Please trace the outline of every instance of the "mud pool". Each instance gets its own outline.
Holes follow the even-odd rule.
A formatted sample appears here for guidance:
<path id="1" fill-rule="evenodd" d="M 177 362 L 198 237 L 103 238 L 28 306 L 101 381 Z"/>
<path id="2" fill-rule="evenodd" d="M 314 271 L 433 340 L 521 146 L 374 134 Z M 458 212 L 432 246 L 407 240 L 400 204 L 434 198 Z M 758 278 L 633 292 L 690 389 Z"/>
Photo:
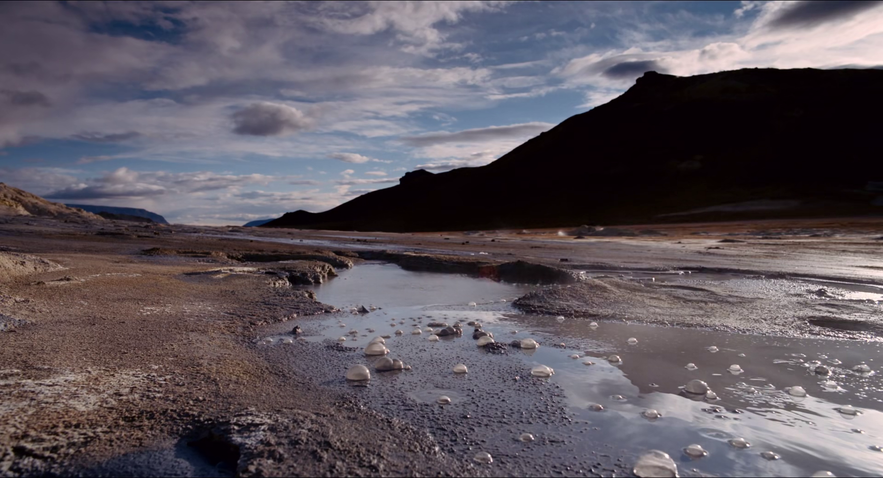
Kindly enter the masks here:
<path id="1" fill-rule="evenodd" d="M 477 452 L 489 452 L 494 462 L 474 465 L 488 475 L 628 475 L 637 457 L 649 448 L 666 452 L 676 461 L 680 475 L 807 476 L 823 469 L 837 476 L 879 475 L 883 464 L 883 375 L 880 342 L 740 335 L 708 330 L 653 326 L 599 320 L 571 317 L 525 316 L 510 306 L 510 302 L 533 288 L 444 274 L 407 272 L 394 265 L 368 263 L 340 273 L 338 278 L 314 289 L 320 301 L 343 309 L 343 313 L 302 322 L 305 343 L 288 339 L 289 335 L 270 335 L 260 347 L 313 347 L 321 351 L 322 365 L 312 369 L 317 381 L 327 386 L 346 388 L 364 405 L 428 431 L 445 452 L 469 462 Z M 477 321 L 501 343 L 532 337 L 541 344 L 535 351 L 509 347 L 505 354 L 492 354 L 476 346 L 469 321 Z M 390 358 L 399 358 L 413 369 L 378 373 L 363 352 L 371 338 L 385 335 Z M 429 322 L 463 323 L 464 336 L 430 341 Z M 704 380 L 719 398 L 715 401 L 687 394 L 681 388 L 692 379 Z M 344 372 L 353 364 L 367 364 L 373 377 L 367 384 L 344 381 Z M 530 368 L 540 364 L 554 368 L 551 378 L 531 377 Z M 707 456 L 693 459 L 683 452 L 692 443 L 708 451 Z M 796 386 L 804 387 L 807 397 L 792 397 L 786 389 Z M 744 437 L 751 447 L 735 448 L 728 441 Z M 468 366 L 468 374 L 454 374 L 452 368 L 460 362 Z M 679 276 L 670 280 L 687 284 L 700 278 Z M 645 419 L 645 410 L 658 410 L 661 418 Z M 536 441 L 520 442 L 522 433 L 532 433 Z M 872 373 L 852 371 L 863 362 Z M 442 394 L 452 399 L 448 405 L 436 403 Z M 830 375 L 816 374 L 819 365 L 825 365 Z M 352 310 L 364 305 L 371 313 L 360 314 Z M 613 354 L 621 356 L 621 364 L 606 360 Z M 730 373 L 729 368 L 737 363 L 742 373 Z M 858 299 L 878 300 L 876 295 L 861 295 Z"/>

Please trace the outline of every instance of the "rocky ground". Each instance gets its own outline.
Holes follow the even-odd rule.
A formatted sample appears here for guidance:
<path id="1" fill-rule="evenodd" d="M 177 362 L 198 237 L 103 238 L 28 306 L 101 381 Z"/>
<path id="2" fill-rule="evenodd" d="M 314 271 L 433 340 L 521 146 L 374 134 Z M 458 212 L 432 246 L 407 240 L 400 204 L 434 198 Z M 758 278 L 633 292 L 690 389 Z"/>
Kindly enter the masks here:
<path id="1" fill-rule="evenodd" d="M 668 287 L 662 279 L 645 285 L 616 278 L 621 270 L 676 273 L 685 270 L 820 278 L 883 286 L 883 220 L 808 221 L 680 226 L 620 228 L 621 233 L 577 237 L 567 231 L 493 231 L 444 234 L 340 234 L 328 232 L 148 225 L 109 221 L 64 222 L 30 217 L 13 217 L 0 226 L 0 476 L 96 475 L 476 475 L 488 472 L 466 458 L 447 454 L 427 430 L 366 409 L 350 395 L 305 377 L 283 361 L 268 360 L 256 347 L 260 328 L 286 321 L 292 328 L 305 316 L 335 313 L 335 304 L 322 304 L 303 286 L 333 280 L 337 270 L 368 260 L 386 260 L 414 270 L 458 273 L 511 281 L 546 284 L 542 290 L 518 300 L 523 311 L 551 314 L 566 313 L 611 319 L 651 310 L 660 323 L 776 334 L 814 334 L 822 330 L 806 321 L 777 322 L 769 311 L 751 309 L 752 297 L 733 297 L 713 288 L 698 290 Z M 718 300 L 737 302 L 752 312 L 742 317 L 715 316 L 713 324 L 703 319 Z M 844 313 L 871 325 L 863 333 L 875 334 L 877 317 L 860 305 Z M 323 360 L 311 347 L 294 359 L 304 364 Z M 828 312 L 806 310 L 807 318 Z"/>

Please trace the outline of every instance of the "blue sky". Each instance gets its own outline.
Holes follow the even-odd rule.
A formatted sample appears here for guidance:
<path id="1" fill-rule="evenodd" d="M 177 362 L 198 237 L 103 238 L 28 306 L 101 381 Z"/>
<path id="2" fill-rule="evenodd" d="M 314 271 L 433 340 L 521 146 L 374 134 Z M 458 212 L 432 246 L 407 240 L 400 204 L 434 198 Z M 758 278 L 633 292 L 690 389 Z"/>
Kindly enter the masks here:
<path id="1" fill-rule="evenodd" d="M 238 224 L 299 209 L 323 211 L 371 190 L 394 185 L 404 173 L 421 167 L 438 172 L 456 167 L 484 165 L 568 117 L 609 101 L 629 88 L 643 72 L 650 69 L 682 76 L 749 67 L 876 67 L 883 64 L 883 7 L 877 2 L 545 2 L 339 3 L 169 2 L 71 3 L 3 2 L 0 11 L 0 181 L 61 202 L 140 207 L 162 214 L 173 222 L 197 224 Z"/>

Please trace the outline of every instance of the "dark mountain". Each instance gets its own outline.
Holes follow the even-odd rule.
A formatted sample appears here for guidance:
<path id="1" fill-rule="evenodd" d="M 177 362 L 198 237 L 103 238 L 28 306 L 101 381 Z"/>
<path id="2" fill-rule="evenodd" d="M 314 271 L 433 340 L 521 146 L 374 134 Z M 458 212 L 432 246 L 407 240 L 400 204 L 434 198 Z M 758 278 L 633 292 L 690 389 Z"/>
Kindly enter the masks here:
<path id="1" fill-rule="evenodd" d="M 418 170 L 405 175 L 397 186 L 368 193 L 323 213 L 293 212 L 263 226 L 347 230 L 420 231 L 666 222 L 882 214 L 883 162 L 879 159 L 880 133 L 883 129 L 883 70 L 747 69 L 687 77 L 646 72 L 626 93 L 606 104 L 570 118 L 485 167 L 458 169 L 438 174 Z"/>
<path id="2" fill-rule="evenodd" d="M 142 209 L 137 208 L 117 207 L 91 205 L 67 204 L 67 206 L 77 208 L 100 215 L 107 219 L 124 220 L 136 222 L 152 222 L 160 224 L 168 224 L 165 218 L 158 214 Z"/>
<path id="3" fill-rule="evenodd" d="M 269 218 L 267 219 L 255 220 L 248 222 L 247 223 L 242 226 L 244 227 L 257 227 L 265 224 L 269 222 L 274 220 L 276 218 Z"/>

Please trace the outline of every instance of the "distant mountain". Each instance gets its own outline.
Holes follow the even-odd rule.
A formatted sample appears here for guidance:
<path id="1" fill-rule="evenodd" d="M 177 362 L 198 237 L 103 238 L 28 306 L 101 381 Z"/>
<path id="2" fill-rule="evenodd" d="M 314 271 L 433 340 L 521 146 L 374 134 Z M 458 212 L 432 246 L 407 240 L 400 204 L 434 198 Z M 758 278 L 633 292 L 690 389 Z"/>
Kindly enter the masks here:
<path id="1" fill-rule="evenodd" d="M 158 214 L 139 208 L 117 207 L 93 205 L 67 204 L 67 206 L 78 208 L 100 215 L 108 219 L 125 220 L 136 222 L 152 222 L 160 224 L 168 224 L 165 218 Z"/>
<path id="2" fill-rule="evenodd" d="M 271 221 L 275 220 L 275 218 L 266 218 L 268 219 L 263 219 L 251 221 L 243 225 L 243 227 L 256 227 L 261 226 Z"/>
<path id="3" fill-rule="evenodd" d="M 682 78 L 648 71 L 626 93 L 608 103 L 568 119 L 546 133 L 533 138 L 491 164 L 475 168 L 462 168 L 438 174 L 418 170 L 405 175 L 397 186 L 368 193 L 323 213 L 292 212 L 263 226 L 274 227 L 377 231 L 424 231 L 692 221 L 821 216 L 881 214 L 883 175 L 883 162 L 879 158 L 879 139 L 883 124 L 883 70 L 745 69 Z"/>
<path id="4" fill-rule="evenodd" d="M 47 217 L 78 221 L 105 221 L 101 217 L 83 210 L 72 208 L 62 204 L 54 203 L 26 191 L 5 184 L 0 182 L 0 216 L 28 216 Z"/>

